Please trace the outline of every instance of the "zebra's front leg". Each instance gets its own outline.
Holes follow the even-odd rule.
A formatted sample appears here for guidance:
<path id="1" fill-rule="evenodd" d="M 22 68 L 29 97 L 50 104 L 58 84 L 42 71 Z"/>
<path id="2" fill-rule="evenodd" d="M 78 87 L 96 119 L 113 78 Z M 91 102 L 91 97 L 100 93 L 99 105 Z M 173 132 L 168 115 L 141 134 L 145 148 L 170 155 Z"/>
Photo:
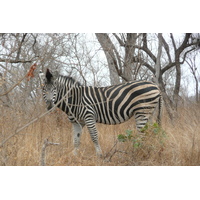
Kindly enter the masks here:
<path id="1" fill-rule="evenodd" d="M 95 147 L 96 153 L 98 157 L 102 157 L 102 151 L 98 141 L 98 133 L 96 127 L 96 123 L 93 117 L 87 117 L 87 119 L 85 121 L 87 127 L 90 134 L 90 135 Z"/>
<path id="2" fill-rule="evenodd" d="M 73 152 L 75 156 L 76 154 L 77 156 L 80 144 L 80 140 L 82 132 L 82 129 L 84 125 L 85 124 L 73 123 L 73 138 L 74 148 Z"/>

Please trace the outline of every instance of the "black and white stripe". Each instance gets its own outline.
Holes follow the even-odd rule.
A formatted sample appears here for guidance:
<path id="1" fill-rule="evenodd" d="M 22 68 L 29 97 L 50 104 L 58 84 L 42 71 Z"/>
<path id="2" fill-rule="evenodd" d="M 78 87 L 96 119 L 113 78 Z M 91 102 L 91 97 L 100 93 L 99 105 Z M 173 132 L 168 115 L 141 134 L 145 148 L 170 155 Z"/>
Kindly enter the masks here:
<path id="1" fill-rule="evenodd" d="M 157 106 L 159 107 L 158 118 L 158 122 L 160 122 L 162 99 L 160 91 L 154 83 L 146 81 L 139 81 L 129 82 L 122 84 L 105 87 L 102 87 L 82 86 L 72 78 L 51 73 L 47 68 L 46 77 L 43 73 L 44 80 L 43 78 L 43 96 L 47 104 L 48 109 L 52 108 L 55 104 L 67 114 L 69 119 L 73 123 L 74 133 L 75 154 L 79 146 L 82 127 L 86 125 L 90 133 L 93 142 L 94 142 L 97 154 L 101 154 L 101 149 L 98 142 L 98 136 L 96 128 L 96 122 L 107 124 L 117 124 L 122 123 L 134 116 L 136 121 L 136 125 L 138 130 L 144 127 L 150 117 Z"/>

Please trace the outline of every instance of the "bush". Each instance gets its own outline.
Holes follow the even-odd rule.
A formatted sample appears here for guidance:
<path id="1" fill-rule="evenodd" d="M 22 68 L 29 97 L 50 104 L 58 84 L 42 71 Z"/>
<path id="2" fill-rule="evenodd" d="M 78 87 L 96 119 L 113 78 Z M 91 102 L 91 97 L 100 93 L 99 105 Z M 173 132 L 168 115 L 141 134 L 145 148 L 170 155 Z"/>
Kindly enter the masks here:
<path id="1" fill-rule="evenodd" d="M 119 134 L 118 137 L 118 141 L 121 142 L 128 142 L 126 141 L 132 142 L 134 148 L 142 148 L 147 144 L 147 140 L 152 139 L 150 140 L 154 139 L 157 140 L 150 144 L 151 147 L 155 146 L 155 143 L 159 143 L 160 145 L 164 145 L 164 142 L 166 138 L 166 132 L 156 123 L 152 124 L 147 124 L 139 131 L 142 133 L 137 134 L 133 134 L 133 131 L 131 130 L 127 130 L 126 129 L 125 134 Z"/>

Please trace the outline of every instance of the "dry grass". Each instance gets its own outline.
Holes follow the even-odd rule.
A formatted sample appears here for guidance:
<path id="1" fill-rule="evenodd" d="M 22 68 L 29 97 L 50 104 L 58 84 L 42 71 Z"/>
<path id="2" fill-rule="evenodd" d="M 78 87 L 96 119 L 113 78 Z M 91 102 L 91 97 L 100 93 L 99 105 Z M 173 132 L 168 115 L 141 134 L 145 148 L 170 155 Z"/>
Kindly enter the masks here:
<path id="1" fill-rule="evenodd" d="M 200 165 L 200 108 L 195 104 L 190 107 L 179 109 L 179 117 L 172 123 L 168 118 L 165 112 L 163 114 L 163 128 L 166 134 L 148 134 L 142 138 L 136 135 L 135 126 L 133 119 L 123 124 L 113 126 L 97 124 L 100 142 L 104 156 L 103 158 L 96 158 L 94 147 L 86 128 L 83 129 L 83 134 L 81 140 L 80 153 L 76 157 L 72 154 L 73 146 L 72 142 L 71 125 L 68 121 L 66 114 L 59 112 L 54 112 L 47 115 L 38 121 L 32 124 L 6 142 L 0 149 L 0 165 L 19 166 L 36 166 L 40 165 L 41 151 L 45 138 L 52 142 L 59 143 L 59 145 L 51 145 L 46 148 L 46 165 L 55 166 L 80 166 L 100 166 L 105 165 L 114 166 L 119 165 L 124 166 L 129 165 L 134 166 L 159 165 L 175 166 L 190 165 Z M 27 123 L 39 113 L 46 111 L 43 107 L 35 109 L 32 113 L 27 113 L 20 111 L 15 111 L 1 107 L 0 110 L 1 114 L 0 123 L 0 140 L 1 142 L 10 135 L 14 133 L 17 129 Z M 127 129 L 133 130 L 135 138 L 142 143 L 142 146 L 134 147 L 132 141 L 122 142 L 117 142 L 117 136 L 124 133 Z"/>

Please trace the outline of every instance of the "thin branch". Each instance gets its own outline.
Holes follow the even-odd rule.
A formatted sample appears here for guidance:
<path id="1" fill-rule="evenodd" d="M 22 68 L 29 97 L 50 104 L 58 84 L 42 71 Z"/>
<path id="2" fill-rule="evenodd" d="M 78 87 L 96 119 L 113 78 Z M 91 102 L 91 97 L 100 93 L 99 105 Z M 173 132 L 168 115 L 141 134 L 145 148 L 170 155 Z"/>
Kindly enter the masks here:
<path id="1" fill-rule="evenodd" d="M 161 74 L 163 74 L 169 69 L 173 67 L 178 63 L 174 62 L 172 63 L 170 63 L 167 65 L 162 69 L 161 70 Z"/>
<path id="2" fill-rule="evenodd" d="M 179 56 L 182 52 L 187 46 L 188 41 L 190 37 L 191 33 L 187 33 L 186 32 L 185 37 L 182 43 L 179 48 L 178 48 L 176 53 L 177 53 Z"/>
<path id="3" fill-rule="evenodd" d="M 35 118 L 28 123 L 23 126 L 15 131 L 15 132 L 8 137 L 4 140 L 2 142 L 0 145 L 0 148 L 11 138 L 27 127 L 33 123 L 37 121 L 43 117 L 54 109 L 54 106 L 53 108 L 47 111 L 41 115 Z"/>
<path id="4" fill-rule="evenodd" d="M 154 74 L 155 74 L 155 70 L 150 64 L 146 62 L 142 59 L 140 58 L 139 60 L 137 57 L 133 57 L 133 61 L 136 62 L 140 63 L 145 66 Z"/>
<path id="5" fill-rule="evenodd" d="M 174 49 L 174 52 L 177 50 L 174 38 L 172 33 L 170 33 L 170 35 Z"/>
<path id="6" fill-rule="evenodd" d="M 23 78 L 14 85 L 7 91 L 2 94 L 0 94 L 0 96 L 3 96 L 7 94 L 11 91 L 17 86 L 25 79 L 26 76 L 26 74 Z"/>
<path id="7" fill-rule="evenodd" d="M 154 62 L 155 64 L 156 62 L 156 56 L 154 55 L 153 54 L 148 48 L 149 47 L 144 46 L 140 46 L 136 45 L 134 47 L 138 49 L 140 49 L 147 53 L 147 54 Z"/>
<path id="8" fill-rule="evenodd" d="M 62 98 L 49 110 L 42 114 L 37 117 L 36 117 L 28 123 L 23 126 L 20 128 L 16 130 L 15 131 L 15 132 L 2 141 L 1 145 L 0 143 L 0 148 L 11 138 L 27 127 L 40 119 L 46 115 L 58 106 L 61 102 L 62 101 L 63 101 L 75 85 L 77 83 L 75 82 L 72 86 Z"/>
<path id="9" fill-rule="evenodd" d="M 13 63 L 29 63 L 33 61 L 31 60 L 20 60 L 19 58 L 19 60 L 5 59 L 0 59 L 0 62 Z"/>
<path id="10" fill-rule="evenodd" d="M 195 47 L 193 48 L 189 49 L 191 50 L 186 51 L 183 57 L 183 60 L 180 62 L 174 62 L 170 63 L 167 65 L 162 69 L 161 70 L 161 74 L 163 74 L 169 69 L 175 66 L 177 65 L 175 64 L 183 64 L 186 58 L 186 56 L 187 54 L 195 49 Z"/>
<path id="11" fill-rule="evenodd" d="M 118 41 L 120 45 L 124 47 L 125 45 L 125 43 L 120 39 L 116 33 L 113 33 L 113 34 Z"/>
<path id="12" fill-rule="evenodd" d="M 20 55 L 21 51 L 21 48 L 27 34 L 26 32 L 25 35 L 24 33 L 21 41 L 19 44 L 18 50 L 16 58 L 16 60 L 19 60 Z"/>
<path id="13" fill-rule="evenodd" d="M 104 156 L 104 159 L 108 156 L 115 146 L 117 145 L 118 141 L 117 139 L 114 144 L 107 154 Z"/>
<path id="14" fill-rule="evenodd" d="M 45 166 L 46 164 L 46 147 L 52 145 L 59 145 L 59 143 L 57 143 L 49 142 L 48 139 L 45 139 L 42 147 L 41 154 L 40 164 L 41 166 Z"/>
<path id="15" fill-rule="evenodd" d="M 183 58 L 182 62 L 179 63 L 182 64 L 185 62 L 186 56 L 187 54 L 195 49 L 195 47 L 192 48 L 185 52 Z"/>
<path id="16" fill-rule="evenodd" d="M 7 71 L 5 72 L 8 72 L 14 76 L 15 76 L 15 73 L 14 73 L 10 70 L 6 68 L 6 67 L 1 64 L 0 63 L 0 67 L 1 67 L 5 70 Z"/>

